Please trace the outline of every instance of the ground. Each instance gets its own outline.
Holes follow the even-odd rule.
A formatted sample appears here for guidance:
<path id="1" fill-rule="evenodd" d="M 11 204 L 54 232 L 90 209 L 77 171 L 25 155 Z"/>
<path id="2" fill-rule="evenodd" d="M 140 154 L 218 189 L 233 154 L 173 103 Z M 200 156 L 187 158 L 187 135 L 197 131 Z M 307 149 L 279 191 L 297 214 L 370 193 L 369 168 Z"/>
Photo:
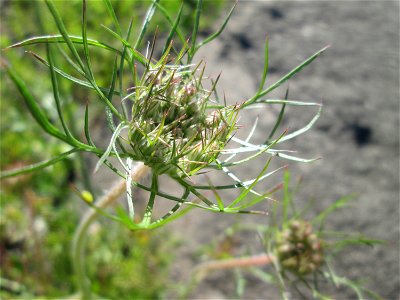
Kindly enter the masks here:
<path id="1" fill-rule="evenodd" d="M 262 74 L 265 36 L 268 35 L 270 48 L 270 72 L 267 82 L 272 83 L 310 55 L 327 45 L 332 46 L 320 58 L 290 81 L 290 98 L 324 103 L 323 114 L 315 127 L 285 147 L 297 150 L 302 157 L 322 157 L 317 162 L 309 164 L 290 163 L 293 177 L 303 175 L 303 183 L 298 199 L 300 204 L 311 197 L 316 199 L 315 211 L 319 211 L 340 197 L 351 194 L 356 194 L 352 207 L 341 210 L 329 223 L 329 227 L 338 230 L 358 232 L 388 242 L 383 246 L 368 248 L 357 247 L 339 258 L 336 266 L 339 273 L 356 280 L 366 280 L 368 287 L 387 299 L 398 299 L 400 291 L 399 282 L 399 54 L 399 3 L 395 1 L 257 1 L 240 1 L 229 25 L 219 40 L 206 47 L 198 57 L 207 60 L 207 70 L 212 76 L 222 72 L 220 85 L 230 103 L 239 103 L 252 95 L 257 88 Z M 174 274 L 178 279 L 187 278 L 188 272 L 198 260 L 193 258 L 200 247 L 222 233 L 226 225 L 235 223 L 235 217 L 198 211 L 170 225 L 171 229 L 184 238 L 186 246 L 180 251 L 180 258 Z M 190 297 L 206 299 L 233 297 L 233 273 L 213 273 Z M 260 129 L 255 135 L 256 140 L 266 136 L 270 119 L 278 112 L 276 108 L 270 111 L 253 111 L 239 122 L 250 128 L 255 116 L 259 116 Z M 244 299 L 259 298 L 273 299 L 278 295 L 253 278 L 244 295 Z M 311 116 L 308 109 L 294 109 L 283 124 L 290 130 L 307 123 Z M 334 293 L 336 299 L 348 299 L 355 297 L 347 291 L 339 290 Z M 261 249 L 255 236 L 252 245 L 246 245 L 254 254 Z M 270 97 L 283 97 L 287 85 Z M 259 222 L 260 219 L 242 218 L 243 222 Z"/>

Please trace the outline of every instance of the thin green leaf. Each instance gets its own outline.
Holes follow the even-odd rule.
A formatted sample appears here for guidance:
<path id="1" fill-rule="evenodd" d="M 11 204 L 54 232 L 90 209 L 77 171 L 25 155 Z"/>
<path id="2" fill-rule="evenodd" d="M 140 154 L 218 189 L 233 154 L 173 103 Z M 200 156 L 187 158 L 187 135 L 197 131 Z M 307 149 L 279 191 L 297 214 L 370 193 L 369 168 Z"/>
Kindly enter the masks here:
<path id="1" fill-rule="evenodd" d="M 112 103 L 112 99 L 115 88 L 115 85 L 117 77 L 117 57 L 115 57 L 113 68 L 112 77 L 109 90 L 107 97 L 110 102 Z M 110 128 L 113 133 L 115 129 L 115 127 L 113 119 L 113 115 L 111 110 L 107 105 L 105 108 L 106 115 L 106 119 L 108 127 Z"/>
<path id="2" fill-rule="evenodd" d="M 320 107 L 319 107 L 318 111 L 311 121 L 305 126 L 304 127 L 293 132 L 284 136 L 284 137 L 280 139 L 278 143 L 285 142 L 283 141 L 289 140 L 304 133 L 313 127 L 313 126 L 319 118 L 321 114 L 322 110 L 322 106 Z"/>
<path id="3" fill-rule="evenodd" d="M 190 206 L 190 205 L 184 209 L 177 211 L 177 210 L 182 204 L 186 204 L 188 203 L 186 200 L 185 202 L 179 203 L 172 209 L 171 210 L 172 214 L 168 217 L 163 219 L 160 221 L 160 219 L 153 222 L 148 226 L 147 225 L 147 229 L 154 229 L 165 225 L 175 220 L 180 218 L 194 208 L 194 206 Z"/>
<path id="4" fill-rule="evenodd" d="M 266 37 L 265 46 L 264 61 L 264 65 L 262 77 L 259 89 L 258 88 L 257 94 L 260 94 L 262 91 L 265 84 L 266 78 L 267 78 L 268 68 L 269 61 L 268 60 L 269 45 L 268 44 L 268 37 Z M 288 98 L 286 97 L 285 97 L 286 99 Z"/>
<path id="5" fill-rule="evenodd" d="M 210 42 L 216 38 L 222 33 L 226 26 L 238 2 L 237 0 L 235 3 L 228 14 L 218 31 L 211 35 L 201 42 L 196 45 L 196 48 L 194 52 L 197 52 L 198 48 L 199 49 L 206 44 Z"/>
<path id="6" fill-rule="evenodd" d="M 68 74 L 54 66 L 53 67 L 54 71 L 61 76 L 70 81 L 79 85 L 87 88 L 94 89 L 91 83 L 90 82 L 79 79 L 69 74 Z M 27 51 L 25 52 L 31 55 L 36 59 L 43 64 L 48 67 L 50 67 L 49 63 L 44 59 L 35 53 L 31 51 Z M 109 93 L 109 89 L 103 87 L 99 87 L 100 90 L 105 93 Z M 119 95 L 119 92 L 115 91 L 114 90 L 114 94 Z"/>
<path id="7" fill-rule="evenodd" d="M 24 101 L 32 115 L 38 123 L 43 129 L 45 131 L 51 135 L 56 137 L 64 141 L 68 140 L 67 136 L 61 133 L 58 128 L 55 127 L 48 119 L 35 100 L 33 96 L 30 92 L 24 81 L 19 76 L 9 65 L 5 65 L 6 70 L 8 74 L 12 80 L 23 97 Z"/>
<path id="8" fill-rule="evenodd" d="M 126 104 L 123 100 L 122 101 L 124 92 L 123 89 L 123 80 L 124 64 L 125 58 L 127 51 L 128 47 L 124 45 L 120 61 L 119 72 L 120 76 L 119 77 L 119 87 L 120 101 L 122 108 L 124 116 L 127 120 L 128 116 L 128 107 L 127 109 Z M 129 41 L 133 24 L 133 19 L 131 19 L 128 29 L 126 37 L 126 40 Z M 134 71 L 131 62 L 129 62 L 129 67 L 131 68 L 131 72 L 134 73 Z"/>
<path id="9" fill-rule="evenodd" d="M 81 150 L 76 148 L 69 151 L 63 153 L 51 159 L 20 168 L 11 170 L 4 171 L 0 172 L 0 179 L 2 179 L 10 177 L 24 174 L 43 169 L 56 163 L 67 158 L 70 155 L 79 151 Z"/>
<path id="10" fill-rule="evenodd" d="M 113 20 L 115 27 L 116 25 L 117 33 L 122 36 L 122 31 L 117 17 L 110 1 L 111 0 L 103 0 L 103 1 L 106 5 L 108 13 L 109 13 Z"/>
<path id="11" fill-rule="evenodd" d="M 106 150 L 97 163 L 95 168 L 94 173 L 96 173 L 99 168 L 105 161 L 109 156 L 113 147 L 113 145 L 118 137 L 121 131 L 127 127 L 124 122 L 121 122 L 117 127 L 114 132 L 112 136 L 111 140 Z"/>
<path id="12" fill-rule="evenodd" d="M 155 199 L 158 189 L 158 175 L 154 173 L 153 172 L 152 180 L 150 197 L 142 220 L 140 223 L 143 227 L 148 227 L 151 223 L 151 219 L 153 211 L 154 203 Z"/>
<path id="13" fill-rule="evenodd" d="M 351 237 L 338 240 L 340 241 L 335 242 L 333 246 L 335 249 L 335 251 L 340 251 L 344 248 L 348 246 L 357 245 L 363 245 L 372 247 L 373 246 L 377 244 L 384 244 L 385 242 L 386 241 L 375 239 L 367 238 L 363 236 L 358 236 L 354 237 Z"/>
<path id="14" fill-rule="evenodd" d="M 269 166 L 272 159 L 272 158 L 273 157 L 269 158 L 267 162 L 263 168 L 260 173 L 251 185 L 242 192 L 228 207 L 229 208 L 231 208 L 242 201 L 247 195 L 254 187 L 259 181 L 260 179 L 264 174 Z"/>
<path id="15" fill-rule="evenodd" d="M 83 71 L 85 71 L 85 67 L 69 35 L 61 18 L 59 14 L 52 1 L 48 0 L 44 0 L 47 5 L 56 23 L 58 29 L 60 33 L 63 37 L 75 59 Z"/>
<path id="16" fill-rule="evenodd" d="M 202 11 L 202 4 L 203 0 L 197 0 L 197 4 L 195 13 L 195 17 L 191 39 L 191 47 L 189 51 L 188 60 L 188 64 L 190 63 L 196 51 L 196 42 L 197 36 L 200 20 L 201 13 Z"/>
<path id="17" fill-rule="evenodd" d="M 314 60 L 321 54 L 331 46 L 327 46 L 317 52 L 311 56 L 299 65 L 293 69 L 279 80 L 266 89 L 261 92 L 262 93 L 257 93 L 255 96 L 243 103 L 243 108 L 248 106 L 254 103 L 260 98 L 264 96 L 272 91 L 291 78 L 312 62 Z"/>
<path id="18" fill-rule="evenodd" d="M 86 4 L 86 0 L 82 0 L 82 38 L 83 42 L 84 54 L 86 62 L 86 72 L 87 76 L 93 80 L 94 80 L 94 78 L 92 70 L 90 58 L 89 49 L 87 38 L 87 17 L 86 8 L 87 8 Z"/>
<path id="19" fill-rule="evenodd" d="M 321 103 L 311 102 L 298 101 L 294 100 L 290 100 L 284 99 L 285 100 L 273 99 L 267 99 L 263 100 L 257 100 L 257 105 L 258 103 L 263 104 L 282 104 L 294 106 L 322 106 Z"/>
<path id="20" fill-rule="evenodd" d="M 79 74 L 83 77 L 89 79 L 90 82 L 90 78 L 88 78 L 85 72 L 85 70 L 82 70 L 82 68 L 74 62 L 74 61 L 64 50 L 60 45 L 62 44 L 58 43 L 57 44 L 58 50 L 61 54 L 67 63 Z"/>
<path id="21" fill-rule="evenodd" d="M 7 47 L 6 49 L 21 47 L 25 46 L 38 44 L 59 43 L 67 43 L 62 35 L 45 35 L 47 36 L 42 36 L 30 38 L 27 39 Z M 104 49 L 110 51 L 115 52 L 121 55 L 121 51 L 113 47 L 99 41 L 87 38 L 88 45 Z M 69 35 L 70 41 L 75 44 L 83 44 L 83 40 L 82 37 L 78 36 Z"/>
<path id="22" fill-rule="evenodd" d="M 85 123 L 84 127 L 85 135 L 87 141 L 91 146 L 95 147 L 95 145 L 92 140 L 90 135 L 89 124 L 89 119 L 88 104 L 86 104 L 85 109 Z"/>
<path id="23" fill-rule="evenodd" d="M 224 204 L 220 195 L 219 195 L 217 191 L 213 186 L 210 180 L 209 181 L 209 185 L 211 189 L 212 190 L 217 202 L 217 205 L 220 210 L 220 211 L 224 211 Z"/>
<path id="24" fill-rule="evenodd" d="M 153 16 L 155 11 L 156 5 L 159 1 L 160 0 L 153 0 L 153 2 L 146 14 L 146 16 L 142 25 L 139 36 L 133 48 L 136 49 L 138 48 L 146 32 L 148 25 L 150 22 Z"/>
<path id="25" fill-rule="evenodd" d="M 178 26 L 179 22 L 178 20 L 177 22 L 177 18 L 180 18 L 180 12 L 182 8 L 184 2 L 182 2 L 180 9 L 180 10 L 178 13 L 178 17 L 173 21 L 167 10 L 162 6 L 158 3 L 156 3 L 157 9 L 162 13 L 169 23 L 171 27 L 172 28 L 173 28 L 175 23 L 177 23 L 175 30 L 174 30 L 178 36 L 178 37 L 182 43 L 183 44 L 185 44 L 185 39 L 181 31 Z M 166 43 L 167 46 L 170 43 Z"/>
<path id="26" fill-rule="evenodd" d="M 139 61 L 143 66 L 145 66 L 151 62 L 144 56 L 134 48 L 132 48 L 132 47 L 128 41 L 127 41 L 122 37 L 111 29 L 104 25 L 100 25 L 115 37 L 125 46 L 131 51 L 129 52 L 135 60 Z"/>
<path id="27" fill-rule="evenodd" d="M 348 202 L 354 198 L 354 195 L 349 195 L 339 199 L 320 213 L 314 218 L 313 217 L 312 223 L 323 223 L 326 217 L 338 209 L 346 206 Z"/>
<path id="28" fill-rule="evenodd" d="M 135 212 L 133 202 L 132 183 L 133 180 L 132 175 L 133 160 L 129 157 L 126 162 L 126 188 L 127 202 L 129 214 L 130 219 L 133 220 L 135 219 Z"/>
<path id="29" fill-rule="evenodd" d="M 302 158 L 285 154 L 283 153 L 276 153 L 276 156 L 287 159 L 288 160 L 300 162 L 307 163 L 313 162 L 319 159 L 320 158 L 306 159 Z"/>
<path id="30" fill-rule="evenodd" d="M 61 106 L 58 84 L 54 67 L 52 53 L 50 46 L 51 45 L 47 45 L 47 54 L 49 63 L 51 79 L 53 89 L 53 93 L 56 105 L 58 116 L 61 122 L 61 124 L 67 137 L 71 139 L 76 141 L 76 140 L 72 135 L 65 122 Z"/>
<path id="31" fill-rule="evenodd" d="M 290 204 L 292 201 L 292 196 L 289 188 L 290 182 L 290 173 L 291 172 L 287 171 L 284 173 L 283 190 L 283 196 L 282 215 L 282 224 L 286 224 L 286 223 L 288 219 L 288 212 Z"/>
<path id="32" fill-rule="evenodd" d="M 175 179 L 183 186 L 189 189 L 191 193 L 192 193 L 211 208 L 217 208 L 219 211 L 219 209 L 215 204 L 202 194 L 196 190 L 194 186 L 191 185 L 184 180 L 179 178 Z"/>
<path id="33" fill-rule="evenodd" d="M 284 113 L 286 105 L 287 104 L 283 104 L 280 112 L 273 128 L 270 134 L 265 142 L 265 144 L 271 143 L 270 142 L 279 126 L 280 125 L 282 120 L 283 120 Z M 287 100 L 289 91 L 289 89 L 287 89 L 285 97 L 285 100 Z"/>
<path id="34" fill-rule="evenodd" d="M 176 219 L 186 213 L 194 207 L 189 207 L 177 214 L 178 209 L 182 206 L 182 204 L 186 202 L 188 197 L 190 193 L 189 189 L 186 188 L 182 196 L 181 197 L 181 201 L 176 204 L 169 212 L 162 217 L 155 221 L 150 224 L 149 228 L 155 228 L 166 224 Z"/>
<path id="35" fill-rule="evenodd" d="M 255 178 L 252 179 L 234 184 L 226 185 L 218 185 L 214 186 L 206 185 L 195 185 L 194 187 L 197 189 L 211 190 L 212 189 L 219 190 L 230 189 L 246 187 L 251 185 L 257 179 Z M 259 178 L 259 182 L 267 178 L 281 170 L 285 168 L 287 168 L 287 166 L 283 166 L 275 170 L 265 174 Z"/>
<path id="36" fill-rule="evenodd" d="M 169 48 L 172 41 L 173 37 L 177 31 L 177 28 L 179 24 L 182 12 L 183 5 L 183 1 L 180 6 L 178 14 L 172 26 L 169 34 L 163 49 L 162 53 L 164 54 L 168 48 Z"/>

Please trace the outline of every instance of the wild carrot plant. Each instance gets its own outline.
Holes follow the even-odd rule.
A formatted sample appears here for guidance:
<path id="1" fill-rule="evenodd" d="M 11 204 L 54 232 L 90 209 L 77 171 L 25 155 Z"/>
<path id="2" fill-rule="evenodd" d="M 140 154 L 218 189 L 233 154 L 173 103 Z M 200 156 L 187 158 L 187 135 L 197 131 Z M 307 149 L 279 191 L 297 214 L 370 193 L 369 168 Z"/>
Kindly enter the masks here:
<path id="1" fill-rule="evenodd" d="M 154 0 L 150 5 L 137 35 L 133 36 L 133 20 L 127 29 L 122 27 L 110 0 L 103 0 L 104 8 L 114 20 L 112 28 L 102 25 L 101 30 L 115 39 L 117 46 L 90 38 L 87 23 L 89 12 L 86 0 L 82 1 L 81 35 L 73 35 L 69 33 L 55 4 L 49 0 L 45 2 L 58 29 L 58 34 L 32 37 L 12 45 L 8 48 L 44 46 L 46 51 L 45 58 L 32 50 L 26 51 L 48 70 L 52 85 L 54 102 L 58 118 L 57 123 L 53 122 L 22 78 L 8 62 L 2 60 L 2 66 L 19 90 L 31 114 L 44 131 L 67 145 L 69 150 L 45 161 L 21 168 L 2 172 L 0 177 L 5 178 L 40 170 L 77 154 L 87 152 L 99 157 L 94 171 L 106 166 L 122 179 L 99 199 L 87 190 L 79 193 L 90 207 L 82 218 L 73 242 L 72 257 L 82 298 L 86 299 L 91 297 L 90 283 L 85 276 L 84 257 L 84 240 L 90 224 L 100 215 L 104 215 L 134 230 L 160 227 L 181 216 L 191 207 L 222 213 L 263 213 L 252 208 L 256 204 L 267 199 L 276 189 L 269 187 L 262 193 L 255 191 L 255 186 L 280 170 L 268 170 L 273 157 L 302 162 L 309 162 L 315 160 L 297 157 L 277 147 L 282 143 L 301 135 L 311 128 L 320 116 L 321 104 L 289 100 L 287 94 L 284 99 L 269 99 L 268 95 L 295 75 L 319 56 L 326 48 L 321 49 L 277 81 L 267 86 L 268 64 L 268 40 L 266 40 L 260 86 L 251 97 L 230 106 L 216 94 L 218 78 L 208 78 L 204 61 L 196 61 L 196 52 L 221 34 L 231 18 L 234 6 L 229 12 L 216 32 L 204 38 L 199 39 L 199 27 L 202 10 L 202 0 L 197 1 L 192 30 L 188 32 L 183 31 L 180 23 L 184 6 L 183 1 L 176 16 L 172 16 L 164 7 L 162 1 Z M 83 136 L 78 135 L 71 125 L 75 120 L 65 118 L 65 106 L 59 86 L 60 80 L 68 80 L 80 88 L 89 89 L 103 106 L 106 124 L 112 131 L 107 148 L 99 147 L 92 137 L 90 102 L 84 107 Z M 262 144 L 251 143 L 251 139 L 257 127 L 256 121 L 248 137 L 243 140 L 235 136 L 239 129 L 238 118 L 243 110 L 255 107 L 265 109 L 269 105 L 277 105 L 281 107 L 275 123 Z M 290 133 L 280 128 L 286 106 L 313 106 L 317 108 L 316 114 L 305 126 Z M 103 51 L 114 58 L 114 63 L 108 67 L 109 85 L 100 84 L 97 78 L 95 53 Z M 225 185 L 210 184 L 204 185 L 195 184 L 193 178 L 212 169 L 229 178 L 232 183 Z M 259 174 L 253 178 L 246 178 L 241 172 L 241 166 L 256 158 L 264 157 L 264 166 Z M 148 192 L 149 196 L 144 214 L 138 218 L 131 188 L 141 189 Z M 183 188 L 182 196 L 178 197 L 171 192 L 159 190 L 159 179 L 160 175 L 166 175 Z M 169 212 L 158 218 L 153 217 L 156 196 L 174 202 Z M 154 20 L 155 11 L 171 26 L 167 32 L 149 34 L 148 29 Z M 116 216 L 103 210 L 118 199 L 126 193 L 128 212 L 120 211 Z M 237 188 L 240 194 L 234 199 L 223 200 L 217 191 Z M 60 58 L 69 65 L 70 73 L 56 64 Z M 140 180 L 147 174 L 151 174 L 151 182 L 148 187 Z M 302 265 L 299 272 L 305 272 L 311 269 L 309 265 Z M 212 191 L 215 199 L 208 197 L 204 191 Z M 157 44 L 160 39 L 164 45 L 158 51 Z M 248 156 L 239 159 L 239 154 Z"/>
<path id="2" fill-rule="evenodd" d="M 318 213 L 312 212 L 313 200 L 309 200 L 303 208 L 299 209 L 295 202 L 296 194 L 300 188 L 299 183 L 293 188 L 289 171 L 285 171 L 283 183 L 283 199 L 281 203 L 272 203 L 271 213 L 264 224 L 243 224 L 239 223 L 227 228 L 221 240 L 228 238 L 233 239 L 238 233 L 257 234 L 261 239 L 263 252 L 256 255 L 237 257 L 230 255 L 229 250 L 220 254 L 224 259 L 209 260 L 200 264 L 194 269 L 190 283 L 186 285 L 183 295 L 185 299 L 198 284 L 214 270 L 235 270 L 237 296 L 243 296 L 246 282 L 245 271 L 250 273 L 270 288 L 277 288 L 280 292 L 282 299 L 292 299 L 300 296 L 305 299 L 334 299 L 333 291 L 344 288 L 352 292 L 355 299 L 383 299 L 364 286 L 363 277 L 353 280 L 338 274 L 334 268 L 334 261 L 339 259 L 341 252 L 348 247 L 365 246 L 373 246 L 384 241 L 369 238 L 361 234 L 330 230 L 326 228 L 326 221 L 334 213 L 346 207 L 354 199 L 352 195 L 340 198 Z"/>

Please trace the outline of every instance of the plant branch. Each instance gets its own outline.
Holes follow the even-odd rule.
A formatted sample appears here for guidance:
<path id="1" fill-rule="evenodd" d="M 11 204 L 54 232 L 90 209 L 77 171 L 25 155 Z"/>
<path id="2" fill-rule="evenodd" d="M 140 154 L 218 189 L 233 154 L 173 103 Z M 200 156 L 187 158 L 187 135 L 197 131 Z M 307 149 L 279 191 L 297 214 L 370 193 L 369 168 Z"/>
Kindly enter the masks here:
<path id="1" fill-rule="evenodd" d="M 262 254 L 246 257 L 235 258 L 220 260 L 211 261 L 203 263 L 197 266 L 194 272 L 197 275 L 204 275 L 210 271 L 215 270 L 230 269 L 239 267 L 240 268 L 247 267 L 262 266 L 271 264 L 274 258 L 274 256 L 267 254 Z"/>
<path id="2" fill-rule="evenodd" d="M 91 294 L 89 281 L 85 274 L 84 258 L 85 238 L 90 225 L 94 222 L 99 215 L 97 211 L 93 208 L 90 208 L 84 215 L 74 235 L 72 245 L 72 258 L 74 270 L 82 299 L 90 299 Z M 103 209 L 110 205 L 119 199 L 126 189 L 126 181 L 123 179 L 113 186 L 97 203 L 96 208 Z M 138 182 L 149 172 L 150 168 L 140 162 L 133 169 L 131 174 L 132 180 Z"/>

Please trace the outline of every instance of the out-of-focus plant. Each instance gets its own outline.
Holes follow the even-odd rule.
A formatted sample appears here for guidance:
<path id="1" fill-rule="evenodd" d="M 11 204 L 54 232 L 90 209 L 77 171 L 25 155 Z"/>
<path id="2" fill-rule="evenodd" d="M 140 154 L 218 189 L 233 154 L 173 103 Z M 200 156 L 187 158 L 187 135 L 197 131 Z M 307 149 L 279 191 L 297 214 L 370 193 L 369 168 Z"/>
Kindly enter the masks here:
<path id="1" fill-rule="evenodd" d="M 214 212 L 237 213 L 263 213 L 250 209 L 256 204 L 268 198 L 277 189 L 271 188 L 260 194 L 254 187 L 276 172 L 267 170 L 273 157 L 304 162 L 309 162 L 314 160 L 296 157 L 277 147 L 281 143 L 296 137 L 310 129 L 319 117 L 321 110 L 321 104 L 283 99 L 268 99 L 267 95 L 291 78 L 321 54 L 326 48 L 317 52 L 273 84 L 265 87 L 268 71 L 268 40 L 265 45 L 264 66 L 260 86 L 252 97 L 230 106 L 216 94 L 218 78 L 210 79 L 205 76 L 205 63 L 193 61 L 198 50 L 219 36 L 227 24 L 233 12 L 233 7 L 216 32 L 200 40 L 199 35 L 203 0 L 196 1 L 190 33 L 185 32 L 181 25 L 184 1 L 176 15 L 172 16 L 164 6 L 162 1 L 152 1 L 137 35 L 133 38 L 133 19 L 124 33 L 111 1 L 103 0 L 104 7 L 113 21 L 111 26 L 102 25 L 103 32 L 119 42 L 119 46 L 95 39 L 89 38 L 88 27 L 89 14 L 86 1 L 82 1 L 81 33 L 70 34 L 55 4 L 51 1 L 45 1 L 60 34 L 54 35 L 36 36 L 14 44 L 10 48 L 45 45 L 45 55 L 31 50 L 27 52 L 48 69 L 52 87 L 54 103 L 52 116 L 41 106 L 18 72 L 6 60 L 1 61 L 3 68 L 17 87 L 33 117 L 43 130 L 70 148 L 52 159 L 18 169 L 3 171 L 1 177 L 6 178 L 39 170 L 84 152 L 91 153 L 99 157 L 95 170 L 105 165 L 123 178 L 97 201 L 93 203 L 93 194 L 85 190 L 79 193 L 91 208 L 83 217 L 73 240 L 73 261 L 82 298 L 86 299 L 91 297 L 91 286 L 85 275 L 84 254 L 85 237 L 90 224 L 101 214 L 126 225 L 132 230 L 160 227 L 181 216 L 188 209 L 180 210 L 181 206 L 202 208 Z M 234 136 L 238 129 L 237 119 L 242 110 L 270 105 L 281 105 L 281 111 L 274 125 L 262 144 L 254 144 L 250 141 L 257 126 L 256 122 L 248 137 L 243 140 Z M 290 133 L 285 131 L 277 132 L 287 105 L 300 106 L 315 106 L 319 108 L 313 119 L 303 127 Z M 86 103 L 83 115 L 68 111 L 69 103 L 64 102 L 59 79 L 63 79 L 89 91 L 88 95 L 92 100 Z M 108 147 L 102 148 L 92 137 L 89 107 L 102 105 L 105 113 L 105 124 L 111 131 Z M 232 185 L 196 185 L 192 178 L 209 170 L 216 170 L 232 179 Z M 156 48 L 157 32 L 151 43 L 144 43 L 151 27 L 160 20 L 154 18 L 156 11 L 171 28 L 159 34 L 164 43 L 159 52 Z M 240 171 L 240 166 L 251 160 L 262 156 L 266 157 L 264 167 L 256 177 L 243 180 L 244 175 Z M 150 193 L 143 216 L 137 217 L 132 192 L 132 186 Z M 178 197 L 171 191 L 162 191 L 159 187 L 160 175 L 166 175 L 183 188 L 182 196 Z M 166 215 L 154 219 L 153 214 L 156 196 L 176 203 Z M 108 213 L 103 209 L 117 200 L 126 190 L 128 213 L 120 210 L 116 216 Z M 223 200 L 216 191 L 225 189 L 237 189 L 241 192 L 234 200 Z M 114 62 L 103 67 L 97 53 L 108 53 Z M 98 80 L 98 70 L 105 68 L 109 75 L 109 84 Z M 147 173 L 151 173 L 151 185 L 147 186 L 139 182 Z M 204 190 L 214 191 L 215 199 L 207 197 Z M 82 123 L 83 138 L 79 133 L 77 123 Z M 115 166 L 115 160 L 120 163 L 123 172 Z M 238 159 L 238 154 L 248 154 L 245 158 Z"/>
<path id="2" fill-rule="evenodd" d="M 79 218 L 75 211 L 75 202 L 64 203 L 55 208 L 50 205 L 51 199 L 44 197 L 40 197 L 30 190 L 29 197 L 33 207 L 29 208 L 15 205 L 2 205 L 0 223 L 1 245 L 1 264 L 2 272 L 0 280 L 0 298 L 5 300 L 54 298 L 61 299 L 75 291 L 71 278 L 72 268 L 68 249 Z M 170 267 L 175 258 L 173 253 L 176 249 L 178 240 L 170 233 L 162 228 L 156 232 L 144 231 L 130 231 L 116 223 L 106 219 L 99 222 L 94 223 L 90 230 L 90 237 L 87 247 L 88 253 L 85 257 L 88 266 L 87 271 L 92 283 L 91 287 L 94 294 L 102 295 L 102 299 L 127 299 L 127 295 L 135 299 L 161 299 L 171 282 L 168 275 Z M 70 299 L 79 298 L 74 296 Z"/>
<path id="3" fill-rule="evenodd" d="M 187 297 L 192 290 L 212 271 L 234 269 L 236 277 L 237 297 L 243 295 L 246 280 L 242 273 L 246 270 L 266 284 L 279 288 L 283 299 L 291 299 L 298 296 L 308 299 L 334 299 L 325 290 L 334 288 L 338 289 L 343 287 L 351 289 L 359 300 L 368 298 L 381 299 L 378 295 L 363 286 L 363 279 L 357 282 L 337 274 L 333 268 L 334 260 L 339 258 L 340 252 L 350 246 L 372 246 L 383 243 L 383 241 L 366 237 L 361 234 L 337 231 L 325 230 L 326 219 L 339 209 L 345 207 L 353 197 L 349 196 L 338 199 L 322 211 L 312 217 L 308 217 L 313 201 L 311 201 L 301 210 L 296 209 L 294 198 L 295 194 L 299 187 L 292 188 L 290 184 L 290 174 L 287 170 L 284 175 L 283 190 L 283 201 L 275 203 L 266 225 L 245 225 L 240 223 L 226 229 L 226 235 L 221 239 L 222 243 L 235 240 L 235 236 L 241 232 L 257 234 L 261 237 L 265 252 L 258 255 L 235 257 L 231 254 L 234 248 L 232 243 L 221 252 L 222 247 L 217 247 L 217 255 L 208 247 L 208 254 L 217 258 L 200 264 L 194 269 L 191 281 L 186 287 L 183 298 Z M 290 294 L 290 290 L 298 294 Z"/>

